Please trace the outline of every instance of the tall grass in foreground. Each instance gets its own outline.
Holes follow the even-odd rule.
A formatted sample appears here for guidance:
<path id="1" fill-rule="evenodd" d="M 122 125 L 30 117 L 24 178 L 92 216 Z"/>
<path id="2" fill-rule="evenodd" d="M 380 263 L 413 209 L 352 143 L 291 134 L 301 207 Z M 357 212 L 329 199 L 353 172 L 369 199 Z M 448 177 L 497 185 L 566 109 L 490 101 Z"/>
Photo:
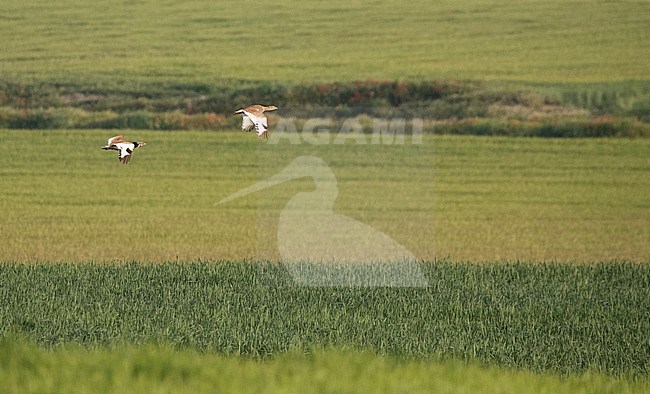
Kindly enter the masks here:
<path id="1" fill-rule="evenodd" d="M 281 264 L 242 262 L 182 263 L 105 265 L 89 264 L 0 264 L 0 336 L 20 335 L 49 348 L 74 343 L 85 346 L 156 343 L 223 354 L 264 358 L 294 349 L 335 348 L 364 349 L 401 358 L 450 358 L 537 371 L 567 374 L 586 371 L 615 375 L 646 376 L 650 368 L 650 266 L 619 262 L 585 265 L 505 263 L 497 264 L 423 263 L 422 267 L 429 281 L 429 288 L 296 287 Z"/>
<path id="2" fill-rule="evenodd" d="M 398 392 L 473 393 L 574 393 L 578 392 L 622 394 L 648 392 L 650 382 L 645 379 L 634 380 L 589 373 L 560 377 L 452 361 L 405 360 L 394 356 L 378 356 L 370 352 L 355 352 L 348 350 L 317 350 L 310 354 L 292 352 L 261 361 L 231 357 L 187 349 L 179 351 L 166 346 L 144 346 L 83 349 L 72 344 L 49 350 L 37 347 L 27 341 L 13 338 L 0 339 L 0 378 L 5 393 L 44 392 L 122 392 L 155 393 L 165 392 L 184 393 L 208 392 L 249 393 L 273 392 L 286 393 L 322 392 L 352 392 L 375 393 Z"/>

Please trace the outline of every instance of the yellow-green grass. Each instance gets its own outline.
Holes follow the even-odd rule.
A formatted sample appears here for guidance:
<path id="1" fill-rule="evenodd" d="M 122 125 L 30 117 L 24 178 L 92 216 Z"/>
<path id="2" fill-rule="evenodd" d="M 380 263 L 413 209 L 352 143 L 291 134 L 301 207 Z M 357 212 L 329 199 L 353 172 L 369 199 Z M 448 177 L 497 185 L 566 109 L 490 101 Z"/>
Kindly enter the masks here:
<path id="1" fill-rule="evenodd" d="M 265 4 L 247 1 L 234 4 L 228 2 L 200 0 L 162 3 L 150 0 L 135 2 L 83 2 L 68 0 L 47 3 L 31 0 L 4 0 L 0 17 L 0 73 L 4 78 L 56 82 L 81 82 L 98 86 L 146 82 L 212 82 L 225 79 L 304 81 L 375 79 L 463 79 L 538 82 L 610 82 L 648 79 L 650 6 L 647 2 L 613 1 L 490 1 L 437 2 L 417 1 L 406 4 L 384 0 L 372 2 L 346 1 L 311 2 L 286 0 Z"/>
<path id="2" fill-rule="evenodd" d="M 5 339 L 0 342 L 0 378 L 3 382 L 3 391 L 10 393 L 39 392 L 132 392 L 151 393 L 172 392 L 179 393 L 218 392 L 260 393 L 265 392 L 297 393 L 312 392 L 361 392 L 370 393 L 403 392 L 468 393 L 618 393 L 640 393 L 650 389 L 648 380 L 631 380 L 590 373 L 574 374 L 567 377 L 540 375 L 522 371 L 455 362 L 415 361 L 342 350 L 326 350 L 307 355 L 294 352 L 263 361 L 236 358 L 188 350 L 174 350 L 164 346 L 149 346 L 84 349 L 74 346 L 66 346 L 51 350 L 40 349 L 23 340 L 15 341 Z"/>
<path id="3" fill-rule="evenodd" d="M 149 144 L 135 152 L 129 165 L 119 164 L 116 153 L 99 149 L 112 134 L 102 131 L 0 131 L 4 150 L 0 160 L 2 218 L 0 222 L 0 259 L 7 261 L 99 261 L 118 260 L 155 261 L 210 259 L 279 259 L 277 229 L 280 213 L 295 193 L 315 190 L 312 178 L 302 178 L 223 204 L 216 204 L 223 198 L 281 170 L 296 157 L 310 155 L 324 159 L 338 180 L 338 193 L 333 212 L 355 219 L 387 234 L 423 260 L 445 257 L 470 261 L 514 260 L 601 261 L 616 259 L 648 261 L 650 254 L 650 178 L 650 143 L 646 140 L 612 139 L 545 139 L 424 136 L 421 144 L 388 145 L 358 144 L 351 139 L 344 145 L 290 144 L 287 137 L 274 144 L 258 141 L 253 134 L 237 132 L 131 132 L 126 136 Z"/>

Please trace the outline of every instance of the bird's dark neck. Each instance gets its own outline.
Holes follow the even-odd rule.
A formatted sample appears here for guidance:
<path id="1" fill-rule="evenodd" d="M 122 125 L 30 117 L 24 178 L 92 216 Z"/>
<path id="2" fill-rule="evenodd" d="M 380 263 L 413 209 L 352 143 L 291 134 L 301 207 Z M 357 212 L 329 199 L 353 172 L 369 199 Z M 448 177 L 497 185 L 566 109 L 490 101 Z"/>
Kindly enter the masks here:
<path id="1" fill-rule="evenodd" d="M 137 142 L 133 142 L 134 146 L 134 149 L 138 147 L 139 145 L 139 143 Z"/>

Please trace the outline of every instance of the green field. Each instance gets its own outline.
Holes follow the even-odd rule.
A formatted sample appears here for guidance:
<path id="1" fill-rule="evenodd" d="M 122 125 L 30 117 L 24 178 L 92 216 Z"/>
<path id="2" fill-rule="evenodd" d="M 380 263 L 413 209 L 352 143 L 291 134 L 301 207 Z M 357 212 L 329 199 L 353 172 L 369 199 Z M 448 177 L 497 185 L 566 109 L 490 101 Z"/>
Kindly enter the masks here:
<path id="1" fill-rule="evenodd" d="M 265 359 L 294 349 L 310 353 L 316 349 L 341 348 L 369 351 L 406 359 L 454 359 L 545 373 L 568 375 L 587 372 L 634 378 L 646 378 L 650 367 L 647 333 L 650 329 L 650 266 L 621 262 L 591 265 L 502 263 L 474 264 L 439 261 L 420 265 L 429 287 L 420 288 L 302 286 L 295 284 L 285 264 L 250 262 L 210 262 L 150 264 L 33 264 L 0 266 L 0 335 L 22 336 L 50 348 L 73 343 L 87 347 L 155 343 L 228 355 Z"/>
<path id="2" fill-rule="evenodd" d="M 650 5 L 644 1 L 563 1 L 541 2 L 529 0 L 516 2 L 470 0 L 461 2 L 410 2 L 408 6 L 394 2 L 329 1 L 325 3 L 283 0 L 265 6 L 254 2 L 231 3 L 201 0 L 161 3 L 154 1 L 81 3 L 71 0 L 48 4 L 37 1 L 5 0 L 1 17 L 0 74 L 21 80 L 82 83 L 98 86 L 154 82 L 201 82 L 211 84 L 215 81 L 232 79 L 286 81 L 310 81 L 449 79 L 566 83 L 579 82 L 647 81 L 650 52 L 647 43 L 647 27 L 650 23 Z"/>
<path id="3" fill-rule="evenodd" d="M 130 132 L 132 138 L 149 142 L 127 166 L 119 164 L 114 153 L 100 150 L 107 132 L 87 131 L 2 131 L 3 142 L 13 147 L 2 158 L 2 253 L 0 318 L 4 336 L 22 336 L 45 347 L 140 345 L 152 342 L 227 356 L 277 357 L 295 348 L 312 355 L 315 349 L 345 348 L 370 351 L 405 360 L 436 360 L 453 359 L 538 372 L 553 382 L 559 374 L 581 381 L 583 372 L 609 375 L 590 380 L 604 391 L 616 376 L 628 376 L 618 383 L 634 387 L 648 372 L 648 242 L 648 140 L 619 139 L 552 139 L 422 136 L 422 144 L 361 144 L 353 139 L 342 145 L 291 144 L 292 135 L 274 135 L 269 144 L 242 132 Z M 395 239 L 421 259 L 439 262 L 425 264 L 428 289 L 302 287 L 293 285 L 282 264 L 259 265 L 256 261 L 279 261 L 278 220 L 291 196 L 317 188 L 314 179 L 302 178 L 222 204 L 217 203 L 228 195 L 276 173 L 298 156 L 316 156 L 328 162 L 340 189 L 333 211 L 367 224 Z M 264 371 L 272 361 L 261 364 L 222 359 L 252 370 Z M 81 350 L 64 350 L 72 360 Z M 487 265 L 462 264 L 458 261 L 483 262 Z M 585 265 L 565 264 L 571 261 L 592 263 Z M 128 374 L 114 382 L 129 382 Z M 111 358 L 126 350 L 113 349 Z M 495 374 L 513 375 L 502 368 Z M 78 264 L 93 261 L 109 265 Z M 214 263 L 226 259 L 240 263 Z"/>
<path id="4" fill-rule="evenodd" d="M 648 392 L 649 381 L 631 381 L 592 373 L 578 374 L 568 377 L 542 376 L 533 373 L 450 361 L 443 362 L 408 360 L 376 355 L 371 353 L 334 350 L 319 350 L 308 356 L 296 350 L 262 362 L 203 353 L 192 350 L 173 350 L 166 346 L 117 347 L 112 349 L 96 348 L 88 351 L 75 346 L 65 346 L 49 351 L 18 340 L 0 340 L 0 378 L 7 393 L 38 392 L 91 392 L 99 388 L 107 392 L 137 391 L 141 393 L 182 392 L 228 392 L 249 393 L 272 392 L 292 393 L 317 392 L 361 392 L 370 393 L 403 392 L 467 393 L 488 392 L 512 393 L 533 392 L 574 393 L 578 392 L 623 394 Z"/>
<path id="5" fill-rule="evenodd" d="M 259 12 L 250 12 L 257 4 L 198 1 L 163 4 L 156 2 L 79 4 L 70 0 L 51 4 L 5 0 L 0 20 L 0 129 L 97 129 L 229 130 L 236 126 L 222 117 L 236 109 L 254 102 L 274 103 L 282 108 L 283 115 L 304 118 L 324 115 L 313 107 L 359 107 L 373 117 L 383 110 L 404 111 L 411 116 L 449 120 L 438 132 L 453 134 L 559 136 L 650 136 L 650 85 L 647 70 L 650 52 L 646 43 L 650 12 L 647 2 L 578 1 L 541 3 L 532 0 L 514 4 L 505 1 L 413 2 L 407 7 L 387 0 L 370 3 L 336 1 L 324 3 L 279 1 Z M 484 119 L 475 125 L 474 118 Z"/>
<path id="6" fill-rule="evenodd" d="M 649 391 L 650 254 L 650 47 L 648 43 L 649 1 L 483 1 L 439 2 L 277 1 L 272 4 L 194 0 L 178 2 L 132 1 L 87 2 L 70 0 L 54 2 L 3 0 L 0 11 L 0 210 L 0 380 L 8 392 L 168 391 L 375 392 L 645 392 Z M 417 288 L 301 286 L 286 262 L 307 250 L 334 256 L 347 249 L 373 252 L 383 264 L 389 259 L 383 248 L 393 241 L 415 256 L 429 286 Z M 378 119 L 424 119 L 422 142 L 385 143 L 372 134 L 340 134 L 345 120 L 369 124 Z M 281 107 L 270 118 L 272 143 L 258 142 L 253 135 L 236 132 L 240 118 L 229 116 L 234 109 L 257 102 Z M 327 143 L 316 145 L 304 140 L 311 135 L 277 133 L 276 124 L 294 118 L 299 127 L 318 117 L 333 121 Z M 99 147 L 116 134 L 147 142 L 127 167 Z M 288 168 L 305 175 L 221 204 L 222 199 Z"/>
<path id="7" fill-rule="evenodd" d="M 2 141 L 9 147 L 0 158 L 3 185 L 0 202 L 3 212 L 0 235 L 1 257 L 8 261 L 189 261 L 199 259 L 279 259 L 277 240 L 278 219 L 288 201 L 297 193 L 314 190 L 315 182 L 307 176 L 224 204 L 216 205 L 223 198 L 279 171 L 298 156 L 318 156 L 328 163 L 339 185 L 333 211 L 365 223 L 395 239 L 421 259 L 448 258 L 458 261 L 526 260 L 531 261 L 579 261 L 592 262 L 622 259 L 649 261 L 649 256 L 650 141 L 646 140 L 610 139 L 526 139 L 471 137 L 423 136 L 422 144 L 386 145 L 348 143 L 344 145 L 293 144 L 283 137 L 278 144 L 261 143 L 249 134 L 226 132 L 130 132 L 131 138 L 147 141 L 149 145 L 136 151 L 129 166 L 119 165 L 115 153 L 99 150 L 110 134 L 100 131 L 1 131 Z"/>
<path id="8" fill-rule="evenodd" d="M 528 372 L 449 361 L 419 361 L 377 356 L 371 353 L 331 350 L 321 350 L 309 355 L 298 352 L 291 352 L 263 362 L 202 353 L 187 349 L 181 351 L 162 346 L 117 347 L 111 350 L 96 348 L 88 351 L 75 346 L 66 346 L 49 351 L 18 340 L 2 340 L 0 344 L 0 377 L 7 393 L 64 391 L 70 393 L 94 391 L 99 387 L 106 392 L 136 391 L 141 393 L 180 392 L 225 392 L 254 393 L 267 392 L 302 393 L 306 391 L 383 393 L 396 392 L 474 393 L 487 391 L 505 393 L 537 392 L 572 393 L 580 392 L 627 393 L 641 393 L 647 391 L 649 383 L 645 381 L 633 382 L 592 373 L 578 374 L 567 377 L 543 376 Z"/>

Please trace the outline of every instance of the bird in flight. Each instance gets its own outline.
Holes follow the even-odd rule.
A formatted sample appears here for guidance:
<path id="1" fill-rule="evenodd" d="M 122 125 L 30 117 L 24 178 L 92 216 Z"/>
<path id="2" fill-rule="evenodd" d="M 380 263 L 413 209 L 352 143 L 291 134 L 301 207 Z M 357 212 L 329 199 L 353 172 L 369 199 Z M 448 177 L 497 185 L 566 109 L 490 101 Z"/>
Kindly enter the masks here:
<path id="1" fill-rule="evenodd" d="M 130 142 L 125 140 L 123 136 L 119 135 L 108 139 L 107 145 L 102 147 L 102 149 L 107 150 L 113 150 L 118 151 L 119 155 L 119 161 L 124 164 L 128 164 L 130 160 L 133 151 L 137 148 L 147 144 L 144 142 Z"/>
<path id="2" fill-rule="evenodd" d="M 268 139 L 268 122 L 267 118 L 264 114 L 265 111 L 271 111 L 279 109 L 273 105 L 267 106 L 256 104 L 257 105 L 252 105 L 242 109 L 235 111 L 235 115 L 239 113 L 243 114 L 242 125 L 242 131 L 250 131 L 255 128 L 259 139 Z"/>

